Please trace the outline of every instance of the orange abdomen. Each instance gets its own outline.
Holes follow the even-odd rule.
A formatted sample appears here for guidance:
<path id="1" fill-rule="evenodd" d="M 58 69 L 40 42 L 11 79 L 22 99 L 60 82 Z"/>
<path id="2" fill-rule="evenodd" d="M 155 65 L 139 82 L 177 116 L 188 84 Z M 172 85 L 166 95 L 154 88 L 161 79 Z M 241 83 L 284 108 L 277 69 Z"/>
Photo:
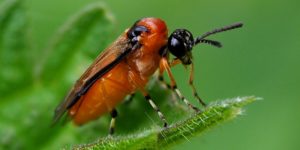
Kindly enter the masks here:
<path id="1" fill-rule="evenodd" d="M 144 26 L 148 29 L 148 32 L 144 32 L 141 36 L 140 34 L 139 42 L 142 46 L 138 49 L 131 53 L 125 58 L 120 62 L 111 70 L 102 77 L 95 82 L 87 92 L 79 100 L 70 110 L 69 108 L 69 114 L 75 124 L 80 125 L 92 120 L 96 119 L 106 113 L 110 112 L 124 99 L 126 95 L 134 93 L 138 88 L 143 89 L 146 85 L 150 76 L 158 69 L 161 58 L 160 52 L 159 51 L 166 45 L 168 36 L 167 35 L 167 29 L 165 24 L 162 20 L 155 18 L 144 18 L 135 25 Z M 102 63 L 106 64 L 106 61 L 110 62 L 118 56 L 116 51 L 116 55 L 107 55 Z M 119 49 L 118 45 L 113 48 Z M 82 79 L 84 79 L 85 75 Z"/>
<path id="2" fill-rule="evenodd" d="M 118 65 L 97 81 L 95 83 L 81 99 L 69 110 L 69 114 L 73 120 L 76 125 L 81 125 L 91 120 L 96 119 L 106 113 L 111 112 L 113 108 L 123 100 L 126 96 L 126 95 L 130 94 L 136 90 L 134 86 L 129 83 L 128 76 L 129 69 L 127 64 L 121 61 Z"/>

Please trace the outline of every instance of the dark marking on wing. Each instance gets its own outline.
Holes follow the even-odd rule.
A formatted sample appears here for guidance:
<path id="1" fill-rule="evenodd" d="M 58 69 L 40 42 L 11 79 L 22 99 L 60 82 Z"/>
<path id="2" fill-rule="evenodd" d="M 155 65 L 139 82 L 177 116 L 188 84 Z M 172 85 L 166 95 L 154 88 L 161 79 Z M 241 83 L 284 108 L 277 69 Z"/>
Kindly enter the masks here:
<path id="1" fill-rule="evenodd" d="M 98 72 L 87 81 L 86 82 L 81 91 L 79 91 L 73 101 L 70 101 L 72 102 L 68 104 L 66 108 L 68 109 L 72 107 L 80 98 L 82 95 L 86 94 L 86 93 L 96 81 L 100 78 L 106 73 L 109 71 L 115 66 L 129 54 L 132 50 L 132 48 L 128 48 L 113 61 Z"/>

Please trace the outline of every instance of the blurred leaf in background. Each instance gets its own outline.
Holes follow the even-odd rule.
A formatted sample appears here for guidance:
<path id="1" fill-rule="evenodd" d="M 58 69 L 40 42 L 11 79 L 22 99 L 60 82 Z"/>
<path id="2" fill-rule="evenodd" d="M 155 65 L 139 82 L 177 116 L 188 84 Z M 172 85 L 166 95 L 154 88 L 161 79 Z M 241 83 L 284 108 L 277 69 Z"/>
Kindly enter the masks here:
<path id="1" fill-rule="evenodd" d="M 51 120 L 53 113 L 53 106 L 59 103 L 66 91 L 87 65 L 97 56 L 101 49 L 104 49 L 110 40 L 111 33 L 114 29 L 114 21 L 109 11 L 107 11 L 104 5 L 99 3 L 90 5 L 69 19 L 47 45 L 44 51 L 37 51 L 28 45 L 34 43 L 28 36 L 28 18 L 27 13 L 22 0 L 14 0 L 12 1 L 6 1 L 2 3 L 0 22 L 1 64 L 1 104 L 0 116 L 1 120 L 0 127 L 0 137 L 1 148 L 6 149 L 32 149 L 47 148 L 52 149 L 46 146 L 48 142 L 51 146 L 52 139 L 58 138 L 61 133 L 68 129 L 68 127 L 62 127 L 50 128 Z M 53 142 L 53 148 L 57 149 L 63 145 L 64 140 Z M 65 141 L 77 141 L 68 138 Z M 75 135 L 75 139 L 81 138 Z M 72 133 L 67 135 L 72 137 Z"/>
<path id="2" fill-rule="evenodd" d="M 31 49 L 28 38 L 28 21 L 23 7 L 20 2 L 16 1 L 9 1 L 1 5 L 0 10 L 0 66 L 1 70 L 0 75 L 0 92 L 2 97 L 8 95 L 12 92 L 18 91 L 18 90 L 23 88 L 31 82 L 33 78 L 31 64 L 33 64 L 32 58 L 34 58 L 35 53 L 29 49 Z"/>

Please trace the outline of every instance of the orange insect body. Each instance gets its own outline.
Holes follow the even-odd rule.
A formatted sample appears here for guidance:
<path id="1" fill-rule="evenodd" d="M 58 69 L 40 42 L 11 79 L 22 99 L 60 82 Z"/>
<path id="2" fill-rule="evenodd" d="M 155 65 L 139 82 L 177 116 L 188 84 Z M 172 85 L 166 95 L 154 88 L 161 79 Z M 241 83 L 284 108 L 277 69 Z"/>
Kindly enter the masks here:
<path id="1" fill-rule="evenodd" d="M 112 117 L 110 128 L 110 134 L 114 134 L 115 119 L 117 115 L 116 106 L 124 99 L 126 95 L 133 94 L 137 91 L 141 91 L 146 99 L 164 123 L 164 128 L 168 125 L 166 119 L 145 89 L 150 76 L 152 76 L 156 70 L 159 70 L 159 80 L 166 85 L 169 85 L 163 79 L 163 72 L 166 71 L 170 79 L 170 85 L 168 86 L 187 106 L 196 111 L 200 111 L 197 107 L 191 104 L 181 93 L 177 88 L 175 80 L 171 72 L 170 66 L 182 63 L 184 65 L 191 66 L 190 78 L 189 83 L 192 88 L 194 95 L 203 106 L 206 106 L 196 91 L 193 81 L 193 73 L 194 66 L 192 60 L 192 49 L 196 44 L 205 43 L 218 47 L 222 46 L 220 42 L 212 40 L 205 39 L 210 35 L 229 30 L 242 27 L 243 23 L 238 23 L 223 27 L 206 33 L 194 39 L 190 31 L 183 29 L 176 29 L 168 38 L 168 31 L 165 22 L 157 18 L 145 18 L 136 22 L 132 27 L 128 29 L 113 43 L 101 53 L 75 84 L 68 94 L 65 99 L 55 110 L 54 123 L 57 122 L 68 110 L 68 114 L 75 124 L 81 125 L 97 118 L 106 113 L 110 112 Z M 170 63 L 168 59 L 169 53 L 175 56 L 174 60 Z"/>
<path id="2" fill-rule="evenodd" d="M 130 54 L 102 77 L 95 82 L 87 92 L 86 94 L 82 96 L 76 104 L 69 110 L 69 114 L 73 120 L 75 124 L 81 125 L 91 120 L 97 119 L 97 118 L 106 113 L 110 112 L 124 99 L 126 95 L 133 93 L 139 89 L 143 89 L 147 83 L 150 76 L 158 69 L 161 58 L 159 51 L 167 42 L 168 34 L 167 28 L 165 24 L 162 20 L 154 18 L 146 18 L 139 21 L 136 25 L 141 25 L 146 27 L 149 31 L 141 35 L 139 41 L 143 46 L 134 52 Z M 117 41 L 126 39 L 126 37 L 128 30 L 122 35 L 121 35 Z M 107 60 L 116 59 L 114 58 L 107 58 Z"/>

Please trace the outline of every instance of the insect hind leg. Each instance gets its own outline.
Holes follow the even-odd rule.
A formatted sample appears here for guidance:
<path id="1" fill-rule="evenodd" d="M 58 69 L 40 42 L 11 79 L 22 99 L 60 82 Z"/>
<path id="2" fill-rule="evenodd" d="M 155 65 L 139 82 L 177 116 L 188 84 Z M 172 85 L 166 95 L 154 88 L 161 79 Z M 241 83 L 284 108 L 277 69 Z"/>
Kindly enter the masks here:
<path id="1" fill-rule="evenodd" d="M 117 109 L 113 109 L 111 112 L 111 116 L 112 118 L 110 124 L 109 131 L 109 135 L 113 135 L 115 130 L 116 116 L 117 118 L 118 114 L 116 110 Z"/>

